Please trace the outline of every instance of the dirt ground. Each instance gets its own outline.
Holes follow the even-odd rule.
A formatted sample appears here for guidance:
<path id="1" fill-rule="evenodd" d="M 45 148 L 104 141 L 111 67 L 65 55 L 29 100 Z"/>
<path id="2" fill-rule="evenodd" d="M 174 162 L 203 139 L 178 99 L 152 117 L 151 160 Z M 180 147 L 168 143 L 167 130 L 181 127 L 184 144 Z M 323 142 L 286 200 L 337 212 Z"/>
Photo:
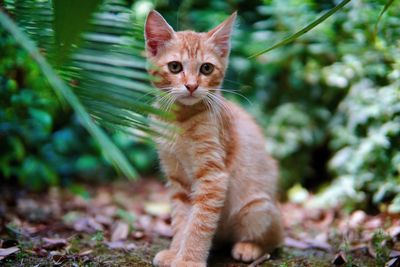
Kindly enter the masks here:
<path id="1" fill-rule="evenodd" d="M 159 250 L 167 248 L 172 234 L 170 226 L 168 195 L 162 183 L 155 179 L 143 179 L 137 182 L 120 182 L 109 185 L 89 185 L 67 189 L 52 188 L 48 192 L 34 193 L 23 191 L 10 187 L 1 187 L 0 192 L 0 266 L 151 266 L 152 259 Z M 306 208 L 306 205 L 295 204 L 287 202 L 281 205 L 285 221 L 286 237 L 284 246 L 273 253 L 269 258 L 265 256 L 250 266 L 277 266 L 281 267 L 298 266 L 400 266 L 400 217 L 383 213 L 374 215 L 370 215 L 360 210 L 348 214 L 338 208 L 322 210 Z M 247 264 L 236 262 L 230 257 L 229 246 L 220 251 L 212 250 L 208 266 L 249 266 Z"/>

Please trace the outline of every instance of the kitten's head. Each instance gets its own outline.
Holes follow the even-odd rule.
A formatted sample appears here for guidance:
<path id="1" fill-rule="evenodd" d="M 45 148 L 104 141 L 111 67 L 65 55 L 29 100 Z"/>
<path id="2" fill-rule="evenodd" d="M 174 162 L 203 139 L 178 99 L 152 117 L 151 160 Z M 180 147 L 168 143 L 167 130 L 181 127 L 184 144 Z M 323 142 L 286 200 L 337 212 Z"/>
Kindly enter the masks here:
<path id="1" fill-rule="evenodd" d="M 169 93 L 174 99 L 185 105 L 192 105 L 199 102 L 210 94 L 218 89 L 222 82 L 227 65 L 230 48 L 230 36 L 236 16 L 236 12 L 232 14 L 229 18 L 215 28 L 208 32 L 197 33 L 192 31 L 185 31 L 175 32 L 159 13 L 155 11 L 151 11 L 147 18 L 145 26 L 145 33 L 147 57 L 155 67 L 149 72 L 158 78 L 154 83 L 156 87 Z"/>

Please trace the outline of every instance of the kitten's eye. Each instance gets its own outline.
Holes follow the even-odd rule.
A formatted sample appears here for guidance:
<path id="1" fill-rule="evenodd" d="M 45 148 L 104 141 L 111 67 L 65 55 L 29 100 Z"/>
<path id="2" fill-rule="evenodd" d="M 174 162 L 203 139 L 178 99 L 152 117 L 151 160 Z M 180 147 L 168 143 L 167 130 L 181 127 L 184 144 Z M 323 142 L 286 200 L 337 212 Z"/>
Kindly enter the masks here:
<path id="1" fill-rule="evenodd" d="M 181 63 L 176 61 L 173 61 L 168 63 L 168 67 L 170 72 L 176 74 L 182 71 L 183 67 L 182 69 L 182 65 Z"/>
<path id="2" fill-rule="evenodd" d="M 214 65 L 210 63 L 206 63 L 202 64 L 200 68 L 200 72 L 205 75 L 208 75 L 212 73 L 214 69 Z"/>

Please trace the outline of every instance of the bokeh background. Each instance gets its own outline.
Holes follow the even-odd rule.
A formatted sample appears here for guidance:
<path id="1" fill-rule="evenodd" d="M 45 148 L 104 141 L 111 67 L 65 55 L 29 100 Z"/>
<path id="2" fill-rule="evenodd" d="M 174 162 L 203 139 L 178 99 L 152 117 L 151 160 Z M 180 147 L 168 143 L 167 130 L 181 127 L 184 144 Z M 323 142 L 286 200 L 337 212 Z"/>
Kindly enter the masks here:
<path id="1" fill-rule="evenodd" d="M 192 29 L 198 31 L 206 31 L 217 25 L 233 12 L 238 10 L 238 19 L 233 36 L 230 62 L 223 88 L 232 91 L 224 96 L 238 103 L 251 113 L 261 125 L 267 139 L 265 146 L 280 162 L 282 198 L 300 199 L 308 194 L 315 194 L 314 205 L 342 205 L 349 210 L 361 208 L 371 211 L 400 212 L 400 3 L 396 0 L 383 16 L 374 35 L 379 14 L 387 1 L 353 0 L 327 20 L 294 42 L 254 58 L 249 57 L 279 41 L 319 17 L 321 13 L 334 7 L 339 1 L 290 0 L 172 1 L 111 1 L 102 1 L 95 17 L 97 32 L 109 32 L 117 23 L 107 25 L 109 15 L 129 14 L 133 22 L 131 28 L 121 32 L 135 39 L 133 52 L 138 59 L 143 49 L 142 30 L 147 11 L 156 8 L 176 30 Z M 106 152 L 82 125 L 80 116 L 54 92 L 40 68 L 31 57 L 5 29 L 0 28 L 0 182 L 38 191 L 54 186 L 68 187 L 73 192 L 84 194 L 88 183 L 109 183 L 126 177 L 114 168 Z M 131 129 L 122 129 L 108 125 L 106 132 L 139 174 L 138 178 L 155 177 L 161 179 L 156 152 L 152 142 L 142 138 Z M 35 39 L 44 56 L 50 55 L 52 17 L 34 10 L 35 5 L 52 7 L 49 1 L 0 1 L 1 6 L 18 23 L 19 28 Z M 73 64 L 66 67 L 56 59 L 50 60 L 52 64 L 80 97 L 84 105 L 98 121 L 112 121 L 102 109 L 106 104 L 95 105 L 87 99 L 96 88 L 118 86 L 114 80 L 101 83 L 98 76 L 90 77 L 98 68 Z M 124 98 L 141 102 L 141 95 L 127 95 L 117 98 L 96 95 L 99 104 L 104 100 L 118 116 L 118 107 L 124 107 Z M 104 52 L 98 58 L 117 50 L 116 44 L 105 42 L 89 48 Z M 72 48 L 88 50 L 88 39 L 93 40 L 98 37 L 92 35 Z M 103 69 L 111 78 L 120 77 L 111 69 Z M 90 91 L 81 88 L 86 80 L 92 86 Z M 131 50 L 123 50 L 127 61 Z M 122 33 L 114 29 L 112 35 L 117 36 Z M 94 31 L 92 25 L 86 31 Z M 143 65 L 143 57 L 139 61 Z"/>

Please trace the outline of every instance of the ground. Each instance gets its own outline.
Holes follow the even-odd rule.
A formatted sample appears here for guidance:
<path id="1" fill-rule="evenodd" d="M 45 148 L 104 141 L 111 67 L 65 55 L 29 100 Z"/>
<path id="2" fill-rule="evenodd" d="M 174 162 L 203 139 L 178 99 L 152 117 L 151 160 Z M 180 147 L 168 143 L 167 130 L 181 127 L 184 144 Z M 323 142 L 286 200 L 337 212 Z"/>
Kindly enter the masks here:
<path id="1" fill-rule="evenodd" d="M 162 182 L 155 179 L 143 179 L 138 182 L 121 182 L 108 185 L 85 185 L 84 189 L 75 187 L 67 189 L 52 188 L 48 192 L 34 193 L 10 187 L 1 187 L 0 192 L 0 266 L 151 266 L 151 262 L 156 252 L 167 247 L 171 237 L 168 197 Z M 383 213 L 374 215 L 369 215 L 360 210 L 347 214 L 339 208 L 333 209 L 313 209 L 297 204 L 287 202 L 281 205 L 285 221 L 286 237 L 284 246 L 273 253 L 269 258 L 265 256 L 252 264 L 252 266 L 277 266 L 281 267 L 298 266 L 399 266 L 400 244 L 400 217 Z M 246 264 L 236 262 L 231 258 L 228 247 L 222 250 L 211 252 L 209 266 L 249 266 Z"/>

